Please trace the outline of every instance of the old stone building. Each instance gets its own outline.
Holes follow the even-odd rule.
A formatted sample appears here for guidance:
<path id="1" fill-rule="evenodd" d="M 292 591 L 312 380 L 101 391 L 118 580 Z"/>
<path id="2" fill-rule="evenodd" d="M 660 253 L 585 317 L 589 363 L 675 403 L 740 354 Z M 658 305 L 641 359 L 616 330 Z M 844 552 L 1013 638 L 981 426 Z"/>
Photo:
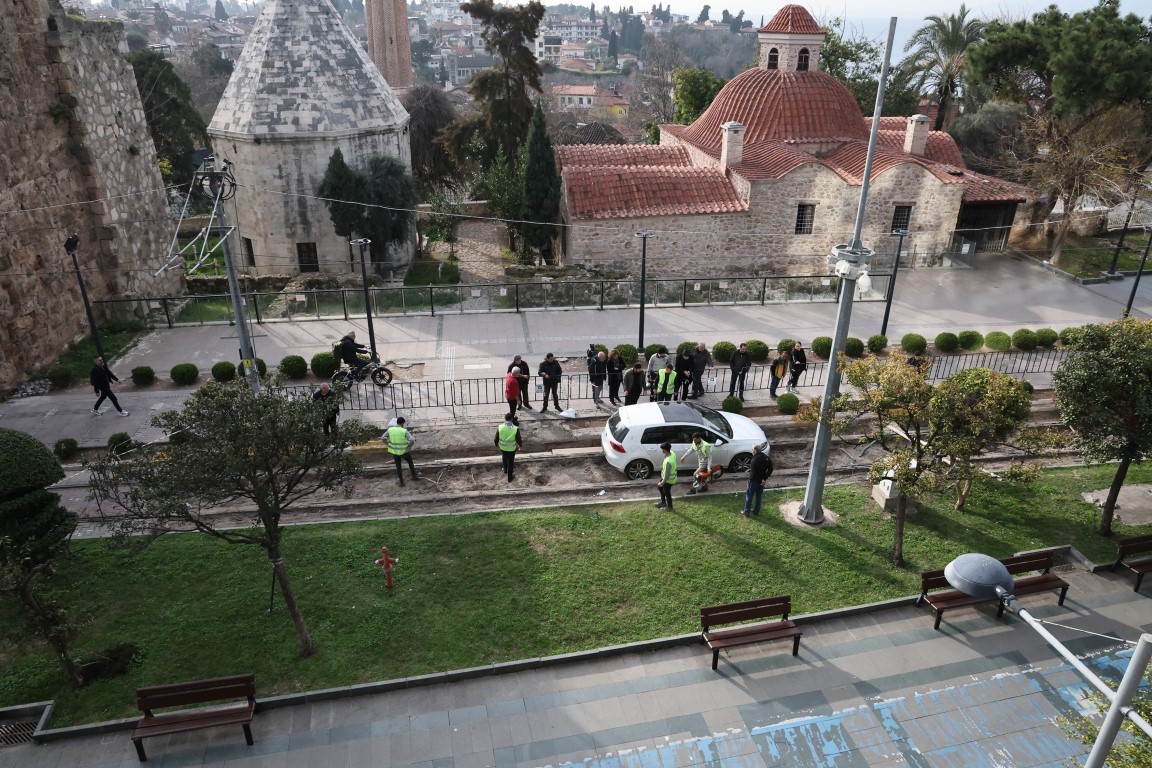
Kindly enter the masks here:
<path id="1" fill-rule="evenodd" d="M 232 162 L 238 190 L 226 211 L 239 233 L 239 263 L 257 275 L 317 271 L 351 271 L 348 239 L 335 233 L 326 204 L 317 197 L 331 155 L 339 147 L 347 165 L 361 170 L 373 155 L 389 155 L 410 169 L 411 157 L 408 113 L 327 0 L 268 0 L 254 27 L 208 128 L 217 156 Z M 407 265 L 414 252 L 414 240 L 387 252 L 373 245 L 373 260 L 380 265 Z"/>
<path id="2" fill-rule="evenodd" d="M 153 274 L 165 260 L 171 230 L 161 178 L 120 23 L 90 22 L 67 16 L 58 3 L 41 0 L 14 0 L 0 16 L 0 85 L 0 241 L 0 387 L 10 387 L 22 379 L 25 370 L 49 364 L 71 342 L 89 332 L 77 280 L 63 244 L 72 232 L 80 236 L 77 256 L 99 324 L 111 316 L 145 310 L 135 298 L 175 291 L 180 277 L 170 271 L 156 279 Z M 102 303 L 109 299 L 122 300 L 114 306 Z"/>
<path id="3" fill-rule="evenodd" d="M 759 66 L 732 78 L 693 125 L 661 125 L 660 146 L 558 146 L 555 152 L 562 176 L 563 249 L 566 262 L 611 271 L 632 271 L 640 249 L 633 232 L 646 229 L 659 239 L 649 242 L 650 268 L 660 275 L 823 273 L 831 247 L 851 240 L 872 121 L 863 117 L 854 97 L 835 78 L 819 70 L 823 31 L 804 7 L 789 4 L 758 32 L 761 48 Z M 894 253 L 893 229 L 908 229 L 905 251 L 943 252 L 957 247 L 1000 248 L 1028 192 L 1019 186 L 968 171 L 951 135 L 930 131 L 927 119 L 919 115 L 908 118 L 882 118 L 864 229 L 865 244 L 880 253 Z"/>
<path id="4" fill-rule="evenodd" d="M 412 87 L 413 75 L 411 56 L 411 41 L 408 24 L 408 6 L 406 0 L 365 0 L 365 21 L 369 56 L 389 85 L 400 95 Z"/>

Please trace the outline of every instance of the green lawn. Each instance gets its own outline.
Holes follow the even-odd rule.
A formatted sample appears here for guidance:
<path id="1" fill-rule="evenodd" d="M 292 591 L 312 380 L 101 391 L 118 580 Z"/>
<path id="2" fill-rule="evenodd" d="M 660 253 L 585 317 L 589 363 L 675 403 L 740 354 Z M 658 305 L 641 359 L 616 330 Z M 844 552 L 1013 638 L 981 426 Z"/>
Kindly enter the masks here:
<path id="1" fill-rule="evenodd" d="M 779 519 L 777 505 L 802 494 L 798 490 L 765 494 L 765 515 L 750 521 L 737 514 L 741 500 L 731 494 L 679 502 L 674 515 L 655 511 L 652 502 L 296 527 L 285 534 L 287 568 L 319 649 L 310 660 L 297 659 L 295 634 L 279 597 L 272 615 L 266 612 L 271 573 L 260 551 L 195 535 L 170 535 L 142 552 L 107 549 L 102 542 L 75 542 L 72 559 L 60 567 L 51 587 L 79 623 L 79 648 L 85 654 L 125 640 L 140 644 L 143 659 L 126 677 L 96 683 L 77 695 L 62 687 L 58 666 L 45 648 L 27 640 L 12 602 L 0 602 L 0 706 L 56 698 L 55 726 L 132 715 L 135 686 L 254 671 L 262 695 L 329 687 L 596 647 L 698 630 L 698 606 L 790 592 L 798 614 L 914 594 L 920 570 L 942 567 L 960 552 L 977 551 L 1000 557 L 1031 548 L 1071 542 L 1098 562 L 1112 558 L 1115 544 L 1093 534 L 1096 512 L 1078 494 L 1107 484 L 1112 467 L 1051 471 L 1029 488 L 1011 488 L 989 480 L 975 488 L 966 513 L 955 513 L 946 497 L 926 505 L 907 527 L 905 571 L 888 565 L 892 528 L 862 487 L 831 487 L 824 503 L 842 516 L 839 527 L 804 531 Z M 396 590 L 387 592 L 375 560 L 383 543 L 399 558 Z M 1152 466 L 1132 468 L 1128 482 L 1152 482 Z M 1118 526 L 1117 535 L 1152 532 Z"/>
<path id="2" fill-rule="evenodd" d="M 133 346 L 138 338 L 149 332 L 142 322 L 122 322 L 113 324 L 99 331 L 101 344 L 107 361 L 111 364 L 121 355 Z M 68 368 L 76 382 L 87 381 L 96 355 L 96 347 L 90 335 L 87 335 L 70 346 L 57 362 L 58 366 Z"/>
<path id="3" fill-rule="evenodd" d="M 1059 268 L 1076 276 L 1086 278 L 1099 277 L 1101 272 L 1106 272 L 1111 266 L 1115 251 L 1115 244 L 1104 239 L 1081 237 L 1070 233 L 1061 253 Z M 1143 244 L 1139 234 L 1130 232 L 1125 242 L 1126 247 L 1121 250 L 1117 264 L 1117 270 L 1122 271 L 1138 270 L 1141 254 L 1129 249 Z M 1036 257 L 1044 260 L 1048 256 L 1044 254 Z"/>

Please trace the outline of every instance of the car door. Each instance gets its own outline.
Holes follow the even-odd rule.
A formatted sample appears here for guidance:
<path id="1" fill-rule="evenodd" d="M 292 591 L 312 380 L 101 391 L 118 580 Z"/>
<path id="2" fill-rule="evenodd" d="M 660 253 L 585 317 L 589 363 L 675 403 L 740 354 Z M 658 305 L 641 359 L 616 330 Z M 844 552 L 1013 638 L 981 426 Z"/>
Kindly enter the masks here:
<path id="1" fill-rule="evenodd" d="M 661 425 L 646 428 L 642 436 L 640 447 L 644 458 L 650 462 L 658 476 L 664 458 L 660 445 L 665 442 L 673 443 L 673 447 L 675 451 L 675 443 L 679 435 L 677 428 L 669 425 Z"/>
<path id="2" fill-rule="evenodd" d="M 711 462 L 713 465 L 720 464 L 726 467 L 734 454 L 732 447 L 732 443 L 725 437 L 710 429 L 702 429 L 703 437 L 714 446 L 713 458 Z"/>

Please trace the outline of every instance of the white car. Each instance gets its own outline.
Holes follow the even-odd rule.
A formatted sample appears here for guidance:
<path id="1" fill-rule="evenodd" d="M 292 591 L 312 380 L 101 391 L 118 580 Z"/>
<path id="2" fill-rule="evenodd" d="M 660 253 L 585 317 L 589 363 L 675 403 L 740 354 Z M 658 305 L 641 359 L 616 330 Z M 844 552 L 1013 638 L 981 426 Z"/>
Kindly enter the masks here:
<path id="1" fill-rule="evenodd" d="M 750 419 L 741 415 L 717 411 L 693 403 L 661 402 L 623 406 L 609 418 L 602 435 L 602 447 L 608 463 L 626 474 L 629 479 L 640 480 L 650 477 L 662 463 L 663 457 L 660 444 L 670 442 L 678 460 L 690 443 L 695 432 L 701 432 L 704 440 L 714 445 L 714 463 L 723 465 L 729 472 L 747 472 L 751 463 L 753 446 L 767 443 L 764 431 Z M 694 472 L 695 465 L 687 468 Z"/>

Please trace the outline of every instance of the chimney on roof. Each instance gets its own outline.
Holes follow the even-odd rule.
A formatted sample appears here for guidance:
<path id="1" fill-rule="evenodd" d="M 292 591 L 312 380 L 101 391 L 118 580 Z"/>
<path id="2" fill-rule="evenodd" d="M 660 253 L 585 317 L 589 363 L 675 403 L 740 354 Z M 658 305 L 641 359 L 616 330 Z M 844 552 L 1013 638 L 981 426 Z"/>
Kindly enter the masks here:
<path id="1" fill-rule="evenodd" d="M 721 126 L 723 133 L 721 151 L 721 168 L 725 170 L 731 166 L 742 162 L 743 140 L 743 135 L 745 131 L 745 126 L 735 121 L 728 121 Z"/>
<path id="2" fill-rule="evenodd" d="M 908 118 L 904 143 L 904 152 L 912 155 L 923 156 L 925 152 L 929 130 L 929 118 L 919 114 Z"/>

